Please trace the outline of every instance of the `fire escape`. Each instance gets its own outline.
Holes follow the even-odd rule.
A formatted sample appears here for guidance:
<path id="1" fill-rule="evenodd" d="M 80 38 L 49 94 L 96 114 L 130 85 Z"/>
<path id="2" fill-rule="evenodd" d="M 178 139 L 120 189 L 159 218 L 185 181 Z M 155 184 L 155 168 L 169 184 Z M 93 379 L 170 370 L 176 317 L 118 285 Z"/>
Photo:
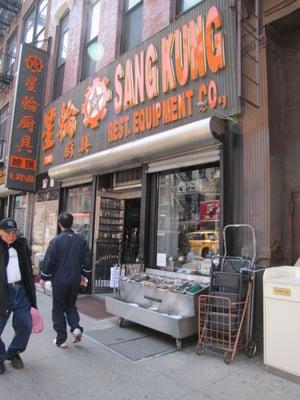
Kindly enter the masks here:
<path id="1" fill-rule="evenodd" d="M 238 38 L 237 49 L 238 47 L 238 74 L 239 78 L 238 83 L 238 89 L 239 97 L 245 102 L 257 108 L 261 107 L 260 106 L 260 56 L 259 56 L 261 37 L 260 27 L 261 17 L 261 0 L 236 0 L 236 7 L 238 26 L 237 34 Z"/>
<path id="2" fill-rule="evenodd" d="M 22 4 L 22 0 L 0 0 L 0 40 L 4 38 L 8 29 L 9 29 L 10 25 L 13 20 L 18 14 L 21 8 Z M 15 57 L 11 54 L 8 54 L 4 52 L 0 52 L 0 93 L 7 89 L 13 79 L 13 66 L 15 61 Z"/>

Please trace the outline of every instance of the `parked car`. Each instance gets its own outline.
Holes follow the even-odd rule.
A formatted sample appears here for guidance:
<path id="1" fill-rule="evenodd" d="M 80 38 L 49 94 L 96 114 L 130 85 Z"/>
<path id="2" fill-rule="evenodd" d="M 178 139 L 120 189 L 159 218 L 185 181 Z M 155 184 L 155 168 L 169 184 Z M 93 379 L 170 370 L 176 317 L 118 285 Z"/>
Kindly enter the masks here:
<path id="1" fill-rule="evenodd" d="M 186 235 L 187 237 L 188 243 L 192 252 L 196 255 L 205 258 L 211 257 L 213 255 L 217 254 L 219 249 L 219 232 L 215 231 L 198 231 L 194 232 L 191 232 Z"/>

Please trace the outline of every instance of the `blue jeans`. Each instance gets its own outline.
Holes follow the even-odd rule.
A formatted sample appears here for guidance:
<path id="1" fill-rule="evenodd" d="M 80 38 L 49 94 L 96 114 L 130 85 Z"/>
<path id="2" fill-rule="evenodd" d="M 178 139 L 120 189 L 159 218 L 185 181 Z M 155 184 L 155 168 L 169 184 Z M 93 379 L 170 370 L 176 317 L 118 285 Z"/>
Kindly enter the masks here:
<path id="1" fill-rule="evenodd" d="M 25 351 L 29 340 L 32 328 L 32 320 L 30 310 L 31 306 L 26 294 L 23 284 L 8 284 L 8 296 L 9 308 L 6 313 L 0 313 L 0 362 L 6 360 L 9 355 Z M 2 333 L 11 314 L 13 314 L 12 324 L 15 332 L 14 336 L 6 352 L 5 345 L 1 338 Z"/>

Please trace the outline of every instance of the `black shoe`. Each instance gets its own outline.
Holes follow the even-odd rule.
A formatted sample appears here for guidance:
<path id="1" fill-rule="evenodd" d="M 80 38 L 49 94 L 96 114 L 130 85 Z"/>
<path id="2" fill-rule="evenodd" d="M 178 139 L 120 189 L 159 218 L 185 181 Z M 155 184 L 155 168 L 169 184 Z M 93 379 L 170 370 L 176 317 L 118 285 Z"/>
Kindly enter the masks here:
<path id="1" fill-rule="evenodd" d="M 24 366 L 23 362 L 19 354 L 17 353 L 18 354 L 14 354 L 10 355 L 8 359 L 11 361 L 11 366 L 16 369 L 22 369 Z"/>
<path id="2" fill-rule="evenodd" d="M 4 362 L 0 362 L 0 376 L 2 373 L 3 375 L 5 371 L 5 367 Z"/>

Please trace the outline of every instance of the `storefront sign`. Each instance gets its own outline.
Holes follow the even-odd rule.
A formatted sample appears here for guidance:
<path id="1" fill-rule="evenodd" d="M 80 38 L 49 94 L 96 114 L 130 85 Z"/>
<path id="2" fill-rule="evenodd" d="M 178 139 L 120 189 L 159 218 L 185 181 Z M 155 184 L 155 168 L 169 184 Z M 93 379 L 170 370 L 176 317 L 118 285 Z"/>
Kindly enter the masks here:
<path id="1" fill-rule="evenodd" d="M 213 221 L 220 220 L 220 200 L 214 200 L 210 201 L 201 201 L 200 204 L 200 222 L 207 221 Z"/>
<path id="2" fill-rule="evenodd" d="M 239 113 L 239 105 L 236 93 L 236 55 L 234 50 L 235 38 L 235 15 L 228 3 L 221 0 L 207 0 L 184 15 L 169 26 L 124 55 L 92 77 L 79 85 L 56 101 L 45 111 L 42 138 L 40 170 L 45 172 L 48 167 L 60 164 L 128 142 L 186 124 L 215 115 L 224 117 Z"/>
<path id="3" fill-rule="evenodd" d="M 42 104 L 45 74 L 46 73 L 47 53 L 44 51 L 28 44 L 23 44 L 20 56 L 19 65 L 17 76 L 15 102 L 13 113 L 13 122 L 11 135 L 7 179 L 7 188 L 12 189 L 33 192 L 35 188 L 36 162 L 37 154 L 38 136 L 40 128 L 42 109 L 41 111 Z"/>
<path id="4" fill-rule="evenodd" d="M 273 294 L 276 295 L 285 296 L 290 297 L 291 295 L 291 289 L 287 288 L 277 287 L 273 287 Z"/>

